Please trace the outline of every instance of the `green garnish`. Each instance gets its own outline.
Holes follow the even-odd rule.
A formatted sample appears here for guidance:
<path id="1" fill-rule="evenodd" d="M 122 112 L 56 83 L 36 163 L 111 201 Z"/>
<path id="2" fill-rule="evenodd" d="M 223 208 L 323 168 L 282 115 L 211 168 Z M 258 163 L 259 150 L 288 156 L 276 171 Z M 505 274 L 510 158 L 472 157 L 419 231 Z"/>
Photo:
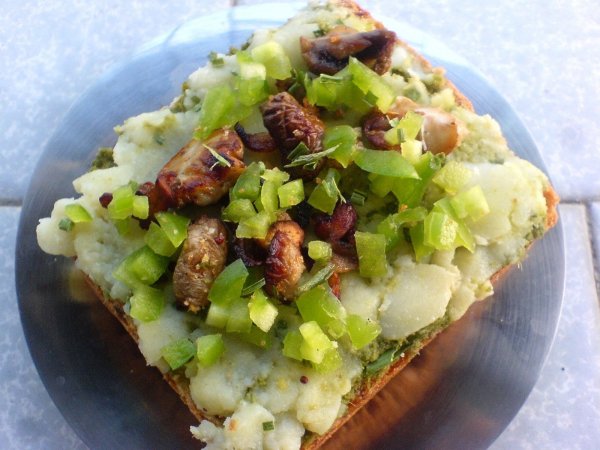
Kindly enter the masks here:
<path id="1" fill-rule="evenodd" d="M 320 269 L 315 273 L 307 280 L 297 287 L 297 293 L 302 293 L 307 291 L 327 281 L 335 271 L 335 266 L 330 263 Z"/>
<path id="2" fill-rule="evenodd" d="M 269 431 L 274 430 L 274 423 L 273 421 L 269 421 L 267 422 L 263 422 L 262 425 L 263 431 Z"/>
<path id="3" fill-rule="evenodd" d="M 231 163 L 225 158 L 221 155 L 215 150 L 209 146 L 205 144 L 203 144 L 204 147 L 209 150 L 209 151 L 213 157 L 217 160 L 210 168 L 211 171 L 216 165 L 220 165 L 224 167 L 231 167 Z"/>
<path id="4" fill-rule="evenodd" d="M 211 366 L 216 363 L 225 351 L 225 346 L 221 334 L 213 334 L 209 335 L 200 336 L 196 341 L 196 354 L 199 364 L 205 367 Z"/>
<path id="5" fill-rule="evenodd" d="M 316 153 L 311 153 L 307 146 L 301 141 L 289 155 L 288 158 L 292 161 L 283 167 L 289 168 L 302 166 L 309 170 L 314 170 L 317 166 L 320 160 L 326 156 L 332 154 L 337 149 L 338 145 Z"/>
<path id="6" fill-rule="evenodd" d="M 224 64 L 224 59 L 215 52 L 211 51 L 208 56 L 208 58 L 211 64 L 215 67 L 222 67 Z"/>
<path id="7" fill-rule="evenodd" d="M 386 237 L 382 234 L 377 234 L 357 231 L 355 234 L 356 247 L 359 261 L 359 272 L 361 276 L 371 278 L 386 275 L 388 266 L 385 256 L 386 244 Z"/>
<path id="8" fill-rule="evenodd" d="M 182 366 L 194 357 L 196 350 L 196 346 L 191 341 L 186 338 L 184 338 L 173 342 L 161 348 L 161 354 L 172 370 L 175 370 Z"/>
<path id="9" fill-rule="evenodd" d="M 73 228 L 74 226 L 74 222 L 70 219 L 68 218 L 64 218 L 59 221 L 58 226 L 59 229 L 66 232 L 70 232 Z"/>

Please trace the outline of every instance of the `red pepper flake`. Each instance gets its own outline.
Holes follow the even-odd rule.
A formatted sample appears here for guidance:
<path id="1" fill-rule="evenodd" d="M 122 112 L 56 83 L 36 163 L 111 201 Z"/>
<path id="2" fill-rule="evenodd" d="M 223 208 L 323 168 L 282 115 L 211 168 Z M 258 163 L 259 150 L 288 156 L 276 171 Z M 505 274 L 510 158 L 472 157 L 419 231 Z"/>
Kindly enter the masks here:
<path id="1" fill-rule="evenodd" d="M 303 375 L 300 378 L 300 382 L 303 384 L 307 384 L 309 380 L 307 376 Z"/>
<path id="2" fill-rule="evenodd" d="M 113 197 L 112 193 L 103 193 L 99 198 L 99 202 L 103 208 L 107 208 L 111 201 L 112 201 Z"/>
<path id="3" fill-rule="evenodd" d="M 219 234 L 214 240 L 217 245 L 221 245 L 225 240 L 225 237 L 221 234 Z"/>

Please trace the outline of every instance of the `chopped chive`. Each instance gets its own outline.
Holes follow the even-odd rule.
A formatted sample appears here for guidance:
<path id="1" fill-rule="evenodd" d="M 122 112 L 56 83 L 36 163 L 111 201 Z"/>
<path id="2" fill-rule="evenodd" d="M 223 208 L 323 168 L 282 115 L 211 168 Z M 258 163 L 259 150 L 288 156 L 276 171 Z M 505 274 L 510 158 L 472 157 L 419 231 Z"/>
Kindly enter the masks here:
<path id="1" fill-rule="evenodd" d="M 362 206 L 366 203 L 365 202 L 367 195 L 368 194 L 364 192 L 359 190 L 354 190 L 350 197 L 350 202 L 358 206 Z"/>
<path id="2" fill-rule="evenodd" d="M 335 271 L 335 264 L 330 263 L 325 266 L 319 270 L 307 280 L 298 287 L 297 292 L 299 294 L 303 293 L 313 288 L 322 283 L 327 281 Z"/>
<path id="3" fill-rule="evenodd" d="M 212 155 L 217 161 L 217 162 L 210 167 L 211 171 L 216 165 L 220 165 L 226 167 L 231 167 L 231 163 L 225 158 L 221 155 L 215 150 L 209 146 L 205 144 L 203 144 L 205 148 L 207 148 Z"/>
<path id="4" fill-rule="evenodd" d="M 224 59 L 217 54 L 216 52 L 212 51 L 211 51 L 208 56 L 209 60 L 214 67 L 222 67 L 224 64 Z"/>
<path id="5" fill-rule="evenodd" d="M 58 228 L 63 231 L 68 232 L 72 230 L 74 226 L 74 222 L 70 219 L 68 218 L 64 218 L 62 219 L 61 219 L 58 225 Z"/>
<path id="6" fill-rule="evenodd" d="M 319 161 L 326 156 L 331 154 L 338 148 L 339 144 L 327 149 L 320 152 L 307 154 L 305 153 L 298 152 L 297 156 L 292 157 L 292 156 L 298 147 L 303 146 L 304 148 L 308 148 L 301 142 L 290 154 L 289 159 L 291 159 L 290 163 L 284 166 L 286 168 L 296 167 L 300 166 L 304 166 L 310 169 L 314 169 Z"/>
<path id="7" fill-rule="evenodd" d="M 252 294 L 256 291 L 263 287 L 266 283 L 265 278 L 263 277 L 259 279 L 258 279 L 244 287 L 241 292 L 241 296 L 245 297 Z"/>
<path id="8" fill-rule="evenodd" d="M 264 422 L 262 423 L 263 431 L 270 431 L 274 430 L 274 425 L 273 421 L 267 421 L 269 422 Z"/>

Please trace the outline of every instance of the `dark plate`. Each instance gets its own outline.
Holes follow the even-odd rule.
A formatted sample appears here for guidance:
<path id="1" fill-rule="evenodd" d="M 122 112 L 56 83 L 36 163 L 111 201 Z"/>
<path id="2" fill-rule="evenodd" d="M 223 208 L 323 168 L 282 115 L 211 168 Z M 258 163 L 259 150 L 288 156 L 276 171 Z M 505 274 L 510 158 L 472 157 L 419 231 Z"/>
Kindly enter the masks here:
<path id="1" fill-rule="evenodd" d="M 115 320 L 86 290 L 68 258 L 47 256 L 36 245 L 35 228 L 39 218 L 48 216 L 56 199 L 74 194 L 70 181 L 86 171 L 98 147 L 115 144 L 113 128 L 127 117 L 166 105 L 178 93 L 180 84 L 196 67 L 204 63 L 210 50 L 227 51 L 230 46 L 240 46 L 255 28 L 278 26 L 298 8 L 284 4 L 235 8 L 192 21 L 145 46 L 129 60 L 110 71 L 80 97 L 53 136 L 37 166 L 23 206 L 16 255 L 16 277 L 22 323 L 33 360 L 52 399 L 78 435 L 90 448 L 124 448 L 183 449 L 199 444 L 190 437 L 188 427 L 196 421 L 154 369 L 147 368 L 134 343 Z M 521 269 L 513 269 L 498 286 L 493 299 L 476 304 L 462 320 L 451 326 L 330 442 L 329 448 L 483 448 L 492 443 L 519 410 L 535 383 L 553 339 L 562 299 L 564 280 L 564 251 L 561 224 L 535 245 Z M 449 78 L 471 99 L 478 113 L 489 113 L 500 122 L 510 146 L 520 155 L 543 168 L 543 162 L 529 134 L 505 99 L 471 66 L 442 44 L 406 24 L 386 19 L 385 23 L 437 64 L 446 67 Z"/>

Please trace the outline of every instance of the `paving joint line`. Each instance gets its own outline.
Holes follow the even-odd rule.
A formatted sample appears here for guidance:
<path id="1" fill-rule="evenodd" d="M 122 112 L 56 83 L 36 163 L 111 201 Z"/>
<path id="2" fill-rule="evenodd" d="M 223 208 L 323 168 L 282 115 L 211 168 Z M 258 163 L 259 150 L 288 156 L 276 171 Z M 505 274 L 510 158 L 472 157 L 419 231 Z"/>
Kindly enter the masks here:
<path id="1" fill-rule="evenodd" d="M 594 231 L 593 214 L 591 210 L 592 206 L 591 202 L 584 202 L 585 209 L 586 223 L 588 230 L 589 238 L 591 249 L 592 265 L 597 297 L 597 299 L 600 299 L 600 266 L 599 268 L 600 259 L 599 261 L 600 256 L 598 253 L 597 249 L 600 248 L 600 242 L 597 242 L 596 235 Z"/>

